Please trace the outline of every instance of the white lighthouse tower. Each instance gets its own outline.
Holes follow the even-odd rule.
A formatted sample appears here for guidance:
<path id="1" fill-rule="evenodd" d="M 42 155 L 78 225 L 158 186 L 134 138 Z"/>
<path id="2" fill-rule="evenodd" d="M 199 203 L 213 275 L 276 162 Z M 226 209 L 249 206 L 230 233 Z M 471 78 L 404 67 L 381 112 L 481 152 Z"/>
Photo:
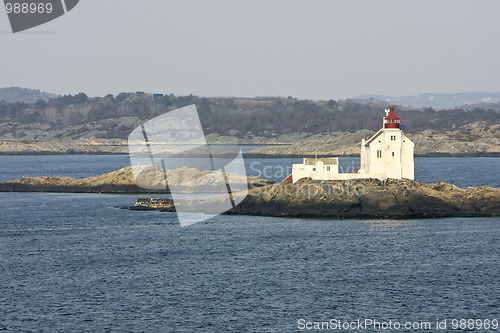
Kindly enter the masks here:
<path id="1" fill-rule="evenodd" d="M 361 167 L 358 172 L 372 178 L 384 179 L 388 178 L 401 179 L 401 178 L 414 179 L 414 143 L 403 133 L 400 122 L 400 118 L 394 113 L 394 106 L 386 110 L 386 117 L 383 118 L 383 127 L 374 135 L 366 141 L 363 139 L 361 145 Z"/>

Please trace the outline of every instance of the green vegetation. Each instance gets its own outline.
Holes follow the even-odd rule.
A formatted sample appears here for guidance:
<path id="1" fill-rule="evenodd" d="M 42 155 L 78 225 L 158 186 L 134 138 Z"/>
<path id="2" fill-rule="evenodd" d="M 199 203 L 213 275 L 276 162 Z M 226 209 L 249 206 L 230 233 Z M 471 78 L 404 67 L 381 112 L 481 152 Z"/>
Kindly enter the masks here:
<path id="1" fill-rule="evenodd" d="M 0 100 L 0 119 L 1 123 L 40 124 L 48 125 L 52 129 L 63 129 L 69 126 L 84 125 L 96 122 L 102 123 L 100 138 L 126 138 L 136 124 L 132 123 L 118 127 L 105 120 L 132 117 L 145 121 L 171 110 L 192 104 L 196 105 L 206 134 L 215 133 L 223 135 L 230 134 L 240 136 L 251 134 L 269 137 L 276 135 L 297 132 L 315 134 L 342 131 L 354 132 L 363 129 L 377 130 L 381 127 L 383 109 L 388 106 L 376 101 L 358 101 L 354 100 L 326 101 L 298 100 L 292 97 L 284 98 L 277 97 L 255 98 L 209 98 L 194 96 L 176 96 L 172 94 L 154 97 L 151 94 L 140 93 L 121 93 L 117 96 L 107 95 L 101 98 L 89 98 L 83 92 L 74 96 L 67 95 L 46 101 L 40 100 L 30 103 L 10 103 Z M 484 122 L 488 125 L 500 124 L 500 113 L 490 109 L 477 108 L 471 111 L 455 109 L 437 111 L 431 108 L 420 109 L 401 107 L 396 107 L 396 113 L 402 118 L 407 130 L 413 132 L 428 129 L 439 131 L 458 130 L 476 122 Z M 459 138 L 462 142 L 472 140 L 469 134 L 464 134 Z"/>

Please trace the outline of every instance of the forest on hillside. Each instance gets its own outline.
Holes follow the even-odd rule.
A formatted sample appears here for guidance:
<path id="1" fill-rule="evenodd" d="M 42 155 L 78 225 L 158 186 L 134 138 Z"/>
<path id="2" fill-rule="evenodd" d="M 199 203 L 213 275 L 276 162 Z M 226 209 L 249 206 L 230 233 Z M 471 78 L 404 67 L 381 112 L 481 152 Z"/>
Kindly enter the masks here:
<path id="1" fill-rule="evenodd" d="M 357 100 L 323 101 L 301 100 L 292 97 L 236 98 L 209 98 L 194 96 L 154 95 L 137 92 L 90 98 L 84 93 L 63 96 L 46 101 L 41 99 L 33 103 L 10 103 L 0 100 L 0 120 L 3 124 L 7 123 L 29 125 L 43 124 L 58 130 L 71 126 L 100 122 L 107 124 L 105 138 L 126 138 L 133 128 L 111 122 L 105 120 L 132 117 L 145 121 L 174 109 L 193 104 L 197 107 L 205 134 L 216 133 L 222 135 L 242 136 L 248 134 L 270 136 L 297 132 L 315 134 L 330 132 L 353 132 L 363 129 L 376 130 L 380 128 L 384 110 L 389 105 L 373 100 L 363 101 Z M 438 111 L 431 108 L 420 109 L 396 106 L 395 112 L 400 116 L 408 131 L 413 132 L 429 129 L 441 131 L 467 129 L 473 124 L 484 126 L 500 123 L 500 113 L 491 109 L 477 107 L 469 111 L 459 108 Z"/>

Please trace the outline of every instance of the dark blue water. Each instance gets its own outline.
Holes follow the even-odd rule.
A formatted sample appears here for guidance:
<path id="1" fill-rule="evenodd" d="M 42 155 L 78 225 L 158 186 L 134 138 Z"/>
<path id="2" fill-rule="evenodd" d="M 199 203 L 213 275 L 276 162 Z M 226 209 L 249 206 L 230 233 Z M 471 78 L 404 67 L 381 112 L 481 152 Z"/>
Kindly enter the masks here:
<path id="1" fill-rule="evenodd" d="M 131 165 L 127 155 L 56 155 L 52 156 L 0 156 L 0 181 L 11 180 L 31 176 L 64 176 L 76 178 L 82 178 L 94 176 L 113 171 Z M 490 157 L 479 158 L 437 157 L 430 158 L 426 157 L 416 157 L 415 162 L 415 179 L 422 182 L 444 181 L 461 187 L 474 186 L 483 186 L 500 187 L 500 158 Z M 249 176 L 261 177 L 275 181 L 281 181 L 291 173 L 291 167 L 293 163 L 301 163 L 302 159 L 298 158 L 258 159 L 247 158 L 245 162 L 247 172 Z M 359 158 L 347 158 L 339 158 L 341 172 L 352 172 L 359 167 Z"/>
<path id="2" fill-rule="evenodd" d="M 136 196 L 85 194 L 0 193 L 0 331 L 17 332 L 297 332 L 299 319 L 310 321 L 373 319 L 380 321 L 430 321 L 434 329 L 436 319 L 447 319 L 450 332 L 452 319 L 498 319 L 500 315 L 500 218 L 465 218 L 393 221 L 292 219 L 239 216 L 221 216 L 181 229 L 174 213 L 132 211 L 116 208 L 133 204 Z M 2 178 L 18 178 L 18 174 L 32 175 L 36 172 L 53 172 L 49 175 L 94 175 L 126 166 L 129 160 L 123 156 L 42 156 L 2 158 L 0 162 Z M 468 159 L 426 158 L 416 160 L 417 177 L 427 177 L 431 181 L 443 174 L 449 182 L 477 185 L 499 185 L 491 174 L 499 171 L 498 159 Z M 275 169 L 290 162 L 280 159 L 260 162 Z M 58 158 L 58 167 L 52 167 L 51 158 Z M 454 171 L 442 172 L 444 165 Z M 13 171 L 8 166 L 11 162 L 17 166 Z"/>

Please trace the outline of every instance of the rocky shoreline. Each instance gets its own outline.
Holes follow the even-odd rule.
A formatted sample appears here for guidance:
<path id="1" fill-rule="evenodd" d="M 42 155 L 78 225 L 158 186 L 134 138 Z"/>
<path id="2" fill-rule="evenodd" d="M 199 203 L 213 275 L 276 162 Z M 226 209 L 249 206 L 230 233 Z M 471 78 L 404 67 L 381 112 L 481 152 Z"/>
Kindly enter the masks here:
<path id="1" fill-rule="evenodd" d="M 237 206 L 225 214 L 270 216 L 277 217 L 351 218 L 398 219 L 421 218 L 435 218 L 465 216 L 500 216 L 500 189 L 487 187 L 474 187 L 462 188 L 442 182 L 428 184 L 410 180 L 400 180 L 390 179 L 383 181 L 375 179 L 365 179 L 346 181 L 315 181 L 306 178 L 295 184 L 283 182 L 249 190 L 248 196 Z M 188 211 L 209 212 L 210 208 L 216 206 L 219 200 L 225 200 L 225 198 L 216 198 L 204 201 L 196 200 L 176 202 L 175 207 L 171 199 L 144 198 L 138 200 L 132 210 Z M 236 192 L 235 196 L 244 195 Z"/>
<path id="2" fill-rule="evenodd" d="M 321 134 L 294 133 L 279 135 L 270 135 L 265 136 L 251 135 L 244 136 L 209 134 L 206 138 L 207 142 L 216 145 L 262 145 L 265 146 L 245 153 L 246 157 L 290 157 L 311 155 L 344 156 L 359 156 L 361 139 L 371 137 L 375 132 L 368 130 L 361 130 L 353 133 L 345 132 L 333 132 Z M 409 138 L 416 144 L 415 156 L 500 156 L 500 123 L 482 128 L 472 128 L 468 130 L 446 131 L 440 132 L 432 130 L 426 130 L 422 132 L 406 133 Z M 128 154 L 127 140 L 121 139 L 110 139 L 96 138 L 91 136 L 76 138 L 36 138 L 32 135 L 21 139 L 0 137 L 0 154 L 10 155 L 29 154 Z"/>

